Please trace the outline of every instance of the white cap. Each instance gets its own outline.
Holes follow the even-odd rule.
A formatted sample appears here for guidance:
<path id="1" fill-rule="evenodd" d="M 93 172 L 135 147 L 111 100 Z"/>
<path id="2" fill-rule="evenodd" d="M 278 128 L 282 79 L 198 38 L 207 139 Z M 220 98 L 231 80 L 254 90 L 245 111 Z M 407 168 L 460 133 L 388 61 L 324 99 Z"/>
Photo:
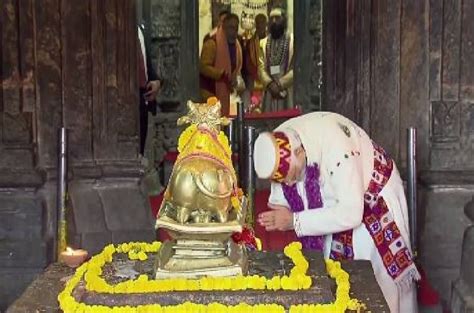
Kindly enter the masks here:
<path id="1" fill-rule="evenodd" d="M 268 132 L 262 132 L 257 138 L 254 145 L 254 166 L 257 176 L 262 179 L 271 179 L 278 165 L 279 160 L 277 159 L 279 155 L 277 149 L 276 143 L 272 133 Z"/>
<path id="2" fill-rule="evenodd" d="M 277 8 L 273 8 L 270 12 L 269 16 L 271 17 L 278 16 L 284 16 L 284 12 L 282 8 L 276 7 Z"/>

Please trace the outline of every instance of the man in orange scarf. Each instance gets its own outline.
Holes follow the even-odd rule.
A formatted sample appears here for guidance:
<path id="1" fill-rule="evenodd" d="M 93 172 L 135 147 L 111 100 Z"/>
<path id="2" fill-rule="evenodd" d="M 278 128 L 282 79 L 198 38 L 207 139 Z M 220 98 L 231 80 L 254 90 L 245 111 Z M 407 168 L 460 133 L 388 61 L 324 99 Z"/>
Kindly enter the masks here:
<path id="1" fill-rule="evenodd" d="M 215 28 L 214 28 L 208 33 L 207 33 L 203 39 L 203 43 L 209 39 L 216 34 L 218 29 L 222 27 L 224 20 L 230 13 L 230 11 L 226 10 L 224 10 L 219 13 L 219 15 L 218 22 Z"/>
<path id="2" fill-rule="evenodd" d="M 240 93 L 245 87 L 241 77 L 242 59 L 242 49 L 237 39 L 238 35 L 239 21 L 238 15 L 230 14 L 225 19 L 222 27 L 218 28 L 217 33 L 205 41 L 202 49 L 199 67 L 200 69 L 200 85 L 202 98 L 205 100 L 210 97 L 215 96 L 220 100 L 222 107 L 222 115 L 225 116 L 229 115 L 230 109 L 230 95 L 234 92 Z"/>
<path id="3" fill-rule="evenodd" d="M 245 52 L 246 57 L 245 60 L 245 67 L 249 76 L 252 81 L 252 85 L 247 87 L 253 89 L 262 89 L 261 84 L 258 79 L 258 59 L 260 51 L 260 40 L 267 37 L 267 17 L 263 14 L 258 14 L 255 18 L 255 34 L 249 40 L 246 47 Z"/>
<path id="4" fill-rule="evenodd" d="M 250 38 L 245 46 L 245 68 L 247 76 L 246 84 L 251 98 L 256 97 L 260 98 L 260 103 L 262 96 L 263 86 L 259 79 L 258 71 L 258 67 L 260 48 L 260 40 L 267 36 L 267 17 L 263 14 L 258 14 L 255 18 L 255 23 L 256 29 L 254 35 Z M 260 108 L 256 107 L 249 110 L 251 111 L 257 110 Z M 256 104 L 258 107 L 259 103 Z"/>

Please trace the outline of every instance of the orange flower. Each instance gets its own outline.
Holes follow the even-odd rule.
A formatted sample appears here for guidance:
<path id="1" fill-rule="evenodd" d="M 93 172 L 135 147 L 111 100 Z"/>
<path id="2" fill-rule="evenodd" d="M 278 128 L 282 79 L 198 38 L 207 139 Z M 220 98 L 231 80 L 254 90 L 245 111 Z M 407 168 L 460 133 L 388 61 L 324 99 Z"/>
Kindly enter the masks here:
<path id="1" fill-rule="evenodd" d="M 210 105 L 215 105 L 218 101 L 217 97 L 209 97 L 207 100 L 207 104 Z"/>

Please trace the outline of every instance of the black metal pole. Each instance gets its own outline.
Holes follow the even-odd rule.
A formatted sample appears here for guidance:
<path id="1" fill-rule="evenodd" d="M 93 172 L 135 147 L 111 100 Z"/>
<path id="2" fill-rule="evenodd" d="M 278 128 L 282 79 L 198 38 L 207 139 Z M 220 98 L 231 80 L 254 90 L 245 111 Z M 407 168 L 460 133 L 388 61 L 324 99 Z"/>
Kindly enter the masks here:
<path id="1" fill-rule="evenodd" d="M 407 129 L 407 145 L 408 143 L 407 152 L 407 173 L 408 171 L 407 184 L 408 204 L 410 228 L 410 238 L 412 249 L 416 253 L 417 244 L 416 240 L 417 234 L 417 181 L 416 146 L 416 134 L 417 136 L 416 128 L 411 127 Z"/>
<path id="2" fill-rule="evenodd" d="M 55 254 L 59 258 L 60 253 L 66 250 L 67 241 L 66 236 L 66 211 L 67 189 L 67 129 L 63 127 L 59 129 L 58 148 L 58 166 L 57 189 L 57 238 L 55 248 L 56 249 Z"/>
<path id="3" fill-rule="evenodd" d="M 244 179 L 245 171 L 245 147 L 244 120 L 244 106 L 242 102 L 238 102 L 237 105 L 238 114 L 237 117 L 238 144 L 238 161 L 239 167 L 238 165 L 239 185 L 244 188 L 244 192 L 248 192 L 245 189 L 245 177 Z"/>
<path id="4" fill-rule="evenodd" d="M 245 158 L 246 162 L 245 167 L 245 184 L 246 192 L 248 199 L 248 206 L 246 219 L 248 225 L 253 225 L 254 221 L 254 202 L 256 182 L 256 176 L 254 171 L 253 160 L 253 147 L 256 137 L 256 131 L 255 127 L 250 126 L 246 126 L 245 129 L 245 142 L 246 154 Z"/>

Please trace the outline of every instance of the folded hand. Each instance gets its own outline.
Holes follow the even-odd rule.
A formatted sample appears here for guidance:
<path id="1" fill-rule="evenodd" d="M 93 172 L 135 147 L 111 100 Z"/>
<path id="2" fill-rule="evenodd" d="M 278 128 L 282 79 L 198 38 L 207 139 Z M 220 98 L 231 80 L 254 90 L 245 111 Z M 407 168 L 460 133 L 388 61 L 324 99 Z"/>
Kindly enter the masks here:
<path id="1" fill-rule="evenodd" d="M 158 92 L 161 87 L 161 83 L 159 80 L 155 80 L 153 81 L 149 81 L 146 87 L 146 92 L 144 95 L 145 99 L 148 101 L 152 101 L 156 99 L 156 96 Z"/>
<path id="2" fill-rule="evenodd" d="M 269 204 L 269 207 L 273 210 L 261 213 L 258 217 L 258 223 L 262 226 L 268 231 L 273 231 L 277 230 L 282 231 L 293 229 L 293 214 L 287 207 L 276 205 Z"/>

